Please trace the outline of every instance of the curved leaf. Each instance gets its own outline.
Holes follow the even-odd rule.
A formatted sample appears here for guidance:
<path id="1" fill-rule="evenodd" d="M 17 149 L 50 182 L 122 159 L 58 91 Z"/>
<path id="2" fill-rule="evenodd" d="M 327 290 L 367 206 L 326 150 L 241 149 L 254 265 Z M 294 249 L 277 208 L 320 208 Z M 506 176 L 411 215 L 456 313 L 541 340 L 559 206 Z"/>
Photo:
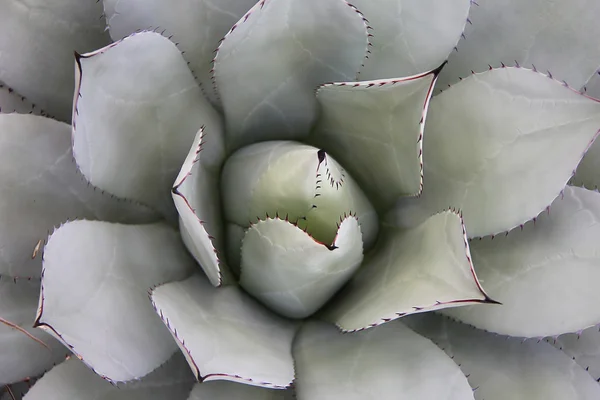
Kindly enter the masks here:
<path id="1" fill-rule="evenodd" d="M 475 400 L 504 400 L 508 399 L 521 400 L 539 399 L 550 400 L 590 400 L 600 398 L 600 386 L 586 372 L 567 356 L 543 341 L 530 340 L 524 341 L 517 339 L 491 334 L 429 313 L 419 316 L 404 319 L 412 329 L 430 339 L 444 350 L 462 369 L 474 390 Z"/>
<path id="2" fill-rule="evenodd" d="M 330 247 L 317 242 L 305 232 L 288 221 L 277 219 L 266 219 L 251 226 L 246 232 L 242 245 L 240 285 L 250 294 L 271 309 L 284 316 L 292 318 L 306 318 L 324 305 L 346 282 L 360 266 L 363 259 L 363 251 L 362 236 L 358 222 L 355 217 L 347 217 L 339 226 L 335 240 Z"/>
<path id="3" fill-rule="evenodd" d="M 141 205 L 118 199 L 106 194 L 90 185 L 77 170 L 71 150 L 70 127 L 66 124 L 38 116 L 11 114 L 0 114 L 0 219 L 0 274 L 15 277 L 41 277 L 41 250 L 49 233 L 63 222 L 76 218 L 96 219 L 132 223 L 143 223 L 155 220 L 157 216 Z"/>
<path id="4" fill-rule="evenodd" d="M 424 74 L 391 80 L 334 83 L 322 86 L 317 92 L 317 98 L 321 107 L 320 117 L 313 133 L 314 142 L 329 152 L 341 162 L 381 209 L 387 209 L 399 197 L 408 195 L 412 196 L 422 192 L 422 153 L 423 131 L 426 113 L 438 69 Z"/>
<path id="5" fill-rule="evenodd" d="M 224 248 L 223 225 L 219 192 L 219 175 L 224 157 L 224 144 L 219 132 L 207 132 L 205 127 L 201 127 L 197 134 L 172 189 L 172 196 L 180 218 L 179 227 L 185 244 L 190 252 L 203 269 L 213 285 L 217 286 L 232 280 L 231 274 L 223 258 Z"/>
<path id="6" fill-rule="evenodd" d="M 211 69 L 211 65 L 214 53 L 222 38 L 239 19 L 255 4 L 257 0 L 220 0 L 216 2 L 209 0 L 179 0 L 168 2 L 157 0 L 104 0 L 104 9 L 111 37 L 115 41 L 121 39 L 140 30 L 156 28 L 175 42 L 181 51 L 191 70 L 203 89 L 204 94 L 210 97 L 214 97 Z"/>
<path id="7" fill-rule="evenodd" d="M 73 51 L 84 52 L 93 50 L 110 43 L 110 38 L 104 30 L 105 24 L 102 15 L 102 3 L 95 0 L 62 0 L 38 2 L 3 1 L 0 17 L 0 80 L 52 115 L 64 121 L 70 121 L 74 88 L 73 77 Z"/>
<path id="8" fill-rule="evenodd" d="M 45 113 L 34 104 L 32 103 L 23 96 L 14 91 L 13 89 L 8 87 L 0 82 L 0 113 L 6 114 L 16 112 L 16 113 L 25 114 L 44 115 Z"/>
<path id="9" fill-rule="evenodd" d="M 552 338 L 545 339 L 546 341 L 562 351 L 570 357 L 579 365 L 587 371 L 596 381 L 600 382 L 600 330 L 599 326 L 594 326 L 580 332 L 567 334 Z"/>
<path id="10" fill-rule="evenodd" d="M 577 186 L 584 186 L 589 189 L 596 189 L 600 187 L 600 142 L 594 142 L 583 158 L 578 166 L 574 175 L 570 183 Z M 600 71 L 597 71 L 588 81 L 582 89 L 583 93 L 596 99 L 600 99 Z"/>
<path id="11" fill-rule="evenodd" d="M 79 56 L 77 63 L 77 78 L 78 86 L 73 123 L 73 148 L 78 165 L 91 183 L 116 195 L 141 201 L 154 207 L 169 217 L 176 217 L 170 193 L 170 189 L 187 154 L 196 133 L 203 125 L 216 135 L 220 135 L 221 127 L 219 117 L 205 99 L 176 46 L 167 39 L 156 33 L 144 32 L 132 36 L 97 51 Z"/>
<path id="12" fill-rule="evenodd" d="M 404 230 L 387 226 L 383 229 L 376 247 L 367 255 L 362 267 L 344 288 L 323 310 L 323 318 L 333 322 L 345 331 L 355 331 L 379 325 L 409 314 L 469 304 L 491 302 L 479 284 L 472 265 L 464 226 L 460 217 L 455 213 L 448 211 L 434 216 L 415 228 Z"/>
<path id="13" fill-rule="evenodd" d="M 152 291 L 151 298 L 153 305 L 185 355 L 190 366 L 199 381 L 224 380 L 272 388 L 284 388 L 289 386 L 294 378 L 294 371 L 291 348 L 296 328 L 295 324 L 273 314 L 248 296 L 236 286 L 224 286 L 216 289 L 202 276 L 197 274 L 181 282 L 175 282 L 160 286 Z"/>
<path id="14" fill-rule="evenodd" d="M 40 327 L 57 337 L 97 373 L 109 381 L 126 381 L 143 377 L 166 361 L 177 349 L 168 332 L 154 313 L 147 300 L 148 290 L 156 285 L 185 278 L 195 269 L 195 263 L 187 254 L 177 232 L 164 223 L 141 225 L 122 225 L 103 222 L 76 221 L 65 224 L 52 234 L 45 249 L 39 310 L 35 325 Z"/>
<path id="15" fill-rule="evenodd" d="M 392 399 L 396 400 L 409 399 L 431 399 L 464 400 L 473 399 L 473 394 L 465 377 L 455 363 L 430 341 L 413 332 L 402 324 L 395 322 L 366 331 L 350 334 L 342 334 L 332 326 L 319 322 L 310 322 L 301 328 L 294 345 L 294 355 L 296 362 L 297 374 L 296 389 L 299 400 L 326 399 Z"/>
<path id="16" fill-rule="evenodd" d="M 37 305 L 40 283 L 37 279 L 27 280 L 23 279 L 15 280 L 0 276 L 0 386 L 24 380 L 29 377 L 39 375 L 64 359 L 69 352 L 56 340 L 49 335 L 33 327 L 33 322 Z"/>
<path id="17" fill-rule="evenodd" d="M 324 151 L 314 147 L 291 141 L 269 141 L 244 147 L 229 157 L 223 169 L 221 179 L 221 189 L 225 221 L 246 228 L 257 221 L 270 217 L 286 218 L 308 232 L 317 241 L 327 244 L 333 243 L 339 223 L 347 214 L 355 215 L 360 223 L 365 250 L 371 247 L 375 241 L 379 225 L 377 213 L 359 186 L 341 166 Z M 229 247 L 232 252 L 241 248 L 242 235 L 237 235 L 229 225 Z M 239 239 L 237 246 L 233 239 Z"/>
<path id="18" fill-rule="evenodd" d="M 597 250 L 600 236 L 600 193 L 567 186 L 563 195 L 553 202 L 548 214 L 543 214 L 534 222 L 527 223 L 522 230 L 516 230 L 501 236 L 470 242 L 477 273 L 492 297 L 504 304 L 498 307 L 486 306 L 469 307 L 445 311 L 450 315 L 478 328 L 512 336 L 541 337 L 577 331 L 600 323 L 600 309 L 589 305 L 600 304 L 600 293 L 592 282 L 600 281 L 600 255 Z"/>
<path id="19" fill-rule="evenodd" d="M 44 375 L 30 390 L 24 398 L 26 400 L 61 400 L 66 399 L 89 400 L 186 400 L 195 380 L 188 368 L 184 356 L 177 352 L 167 363 L 140 380 L 118 385 L 113 385 L 100 377 L 87 367 L 84 363 L 73 357 Z"/>
<path id="20" fill-rule="evenodd" d="M 560 81 L 565 81 L 573 87 L 580 88 L 595 71 L 600 63 L 600 51 L 596 38 L 600 33 L 600 27 L 597 22 L 597 16 L 600 12 L 600 3 L 588 0 L 557 1 L 535 0 L 526 1 L 516 0 L 477 0 L 471 8 L 469 16 L 471 23 L 466 26 L 465 39 L 459 42 L 457 50 L 450 55 L 448 67 L 441 74 L 438 85 L 442 88 L 470 75 L 471 71 L 480 72 L 487 70 L 490 64 L 494 67 L 499 67 L 504 63 L 508 65 L 514 64 L 549 72 Z"/>
<path id="21" fill-rule="evenodd" d="M 426 126 L 424 150 L 424 174 L 425 184 L 422 199 L 427 210 L 434 212 L 449 207 L 461 209 L 471 238 L 507 231 L 535 217 L 556 198 L 567 182 L 600 128 L 600 102 L 594 101 L 541 74 L 520 68 L 502 68 L 473 75 L 432 99 Z"/>
<path id="22" fill-rule="evenodd" d="M 377 1 L 367 0 L 355 0 L 351 2 L 365 15 L 373 29 L 371 53 L 359 75 L 362 80 L 371 80 L 414 75 L 433 69 L 444 62 L 459 40 L 466 23 L 471 0 L 381 0 Z"/>
<path id="23" fill-rule="evenodd" d="M 232 399 L 255 400 L 290 400 L 294 398 L 292 390 L 275 390 L 225 381 L 216 381 L 212 382 L 204 382 L 195 385 L 187 400 L 228 400 Z"/>
<path id="24" fill-rule="evenodd" d="M 317 107 L 313 89 L 325 82 L 352 80 L 365 58 L 368 43 L 367 26 L 361 14 L 343 0 L 260 0 L 226 35 L 215 56 L 214 73 L 218 92 L 222 100 L 227 127 L 228 148 L 235 149 L 253 142 L 276 139 L 296 139 L 307 136 L 316 117 Z"/>

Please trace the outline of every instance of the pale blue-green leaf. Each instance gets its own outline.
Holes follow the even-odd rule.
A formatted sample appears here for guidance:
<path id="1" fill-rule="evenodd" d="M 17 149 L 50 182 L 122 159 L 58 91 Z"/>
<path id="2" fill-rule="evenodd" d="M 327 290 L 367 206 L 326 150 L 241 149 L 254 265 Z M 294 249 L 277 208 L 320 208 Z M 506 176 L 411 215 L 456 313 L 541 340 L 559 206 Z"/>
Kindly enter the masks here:
<path id="1" fill-rule="evenodd" d="M 357 219 L 349 216 L 341 222 L 334 241 L 330 246 L 318 242 L 301 229 L 286 220 L 276 219 L 263 220 L 251 226 L 246 232 L 242 245 L 240 285 L 255 298 L 279 314 L 291 318 L 305 318 L 317 311 L 341 288 L 360 266 L 363 259 L 362 235 Z"/>
<path id="2" fill-rule="evenodd" d="M 289 386 L 294 378 L 294 369 L 291 351 L 292 341 L 296 331 L 296 324 L 273 314 L 246 294 L 237 286 L 223 286 L 215 289 L 204 276 L 197 274 L 184 281 L 171 283 L 160 286 L 152 291 L 151 298 L 153 306 L 171 332 L 186 358 L 197 379 L 204 382 L 216 380 L 232 381 L 250 385 L 274 388 L 284 388 Z"/>
<path id="3" fill-rule="evenodd" d="M 172 189 L 172 196 L 180 218 L 179 226 L 183 240 L 190 252 L 203 269 L 212 284 L 216 286 L 232 281 L 232 277 L 224 259 L 224 230 L 219 192 L 219 176 L 224 156 L 224 145 L 220 132 L 209 132 L 207 127 L 202 127 L 197 134 Z"/>
<path id="4" fill-rule="evenodd" d="M 423 131 L 428 104 L 438 71 L 431 72 L 400 79 L 326 84 L 317 90 L 317 98 L 321 107 L 320 116 L 311 138 L 317 146 L 327 149 L 352 175 L 380 209 L 388 209 L 398 197 L 419 194 L 422 188 L 422 153 Z"/>
<path id="5" fill-rule="evenodd" d="M 235 399 L 244 400 L 291 400 L 295 398 L 293 390 L 283 390 L 269 389 L 232 382 L 224 381 L 214 381 L 212 382 L 205 382 L 196 384 L 187 400 L 231 400 Z"/>
<path id="6" fill-rule="evenodd" d="M 154 29 L 168 37 L 177 44 L 194 75 L 200 84 L 206 96 L 213 98 L 214 94 L 211 72 L 214 50 L 218 47 L 220 40 L 241 17 L 255 4 L 257 0 L 178 0 L 167 2 L 159 0 L 104 0 L 104 11 L 112 40 L 119 40 L 139 30 Z"/>
<path id="7" fill-rule="evenodd" d="M 100 375 L 111 381 L 126 381 L 143 377 L 166 361 L 178 348 L 148 302 L 148 291 L 158 284 L 185 279 L 197 266 L 187 253 L 177 231 L 164 223 L 141 225 L 125 225 L 87 221 L 76 221 L 65 224 L 52 234 L 44 251 L 41 295 L 36 324 L 58 338 Z"/>
<path id="8" fill-rule="evenodd" d="M 600 398 L 600 387 L 583 368 L 578 365 L 570 358 L 544 341 L 524 340 L 488 333 L 431 313 L 408 317 L 404 321 L 415 331 L 430 339 L 445 351 L 460 367 L 474 390 L 475 400 L 531 400 L 535 399 L 546 400 L 591 400 Z"/>
<path id="9" fill-rule="evenodd" d="M 158 218 L 145 207 L 115 198 L 91 186 L 77 170 L 72 154 L 70 128 L 67 124 L 38 116 L 13 114 L 0 114 L 0 219 L 0 274 L 15 277 L 41 277 L 41 250 L 49 233 L 65 221 L 76 218 L 94 219 L 130 223 L 144 223 Z"/>
<path id="10" fill-rule="evenodd" d="M 445 61 L 458 42 L 466 24 L 471 0 L 355 0 L 351 2 L 364 14 L 373 30 L 372 47 L 364 68 L 360 72 L 360 79 L 367 80 L 393 78 L 418 74 L 435 68 Z"/>
<path id="11" fill-rule="evenodd" d="M 170 190 L 198 130 L 204 125 L 213 135 L 222 135 L 220 118 L 203 96 L 200 89 L 176 46 L 166 38 L 157 33 L 142 32 L 99 50 L 79 57 L 77 63 L 77 89 L 73 123 L 73 144 L 75 157 L 80 168 L 91 183 L 118 196 L 136 199 L 154 207 L 171 219 L 177 215 L 170 194 Z"/>
<path id="12" fill-rule="evenodd" d="M 28 400 L 149 400 L 186 400 L 195 382 L 195 378 L 190 372 L 184 357 L 181 353 L 176 353 L 170 360 L 142 379 L 118 385 L 113 385 L 96 374 L 83 363 L 75 357 L 54 368 L 42 377 L 30 390 L 23 399 Z"/>
<path id="13" fill-rule="evenodd" d="M 535 222 L 528 222 L 524 227 L 496 237 L 471 241 L 471 248 L 476 271 L 492 298 L 501 302 L 503 306 L 476 306 L 444 311 L 450 315 L 464 322 L 485 330 L 513 336 L 542 337 L 578 331 L 600 323 L 600 308 L 592 306 L 600 303 L 600 293 L 594 283 L 600 280 L 600 253 L 597 248 L 600 237 L 600 193 L 568 186 L 562 195 L 552 203 L 548 213 L 541 214 Z"/>
<path id="14" fill-rule="evenodd" d="M 339 163 L 325 152 L 314 147 L 291 141 L 270 141 L 247 146 L 229 157 L 223 169 L 221 183 L 224 215 L 227 225 L 230 253 L 240 252 L 243 235 L 238 232 L 232 224 L 245 228 L 258 221 L 267 217 L 275 217 L 286 218 L 308 232 L 316 240 L 327 245 L 332 244 L 337 232 L 337 225 L 348 214 L 355 215 L 360 223 L 365 250 L 370 248 L 376 240 L 379 225 L 377 213 L 360 187 Z M 233 239 L 239 239 L 237 246 Z"/>
<path id="15" fill-rule="evenodd" d="M 562 351 L 574 360 L 578 365 L 587 370 L 596 381 L 600 382 L 600 326 L 593 326 L 580 332 L 561 335 L 553 338 L 547 338 L 546 341 Z"/>
<path id="16" fill-rule="evenodd" d="M 43 115 L 46 113 L 23 96 L 14 91 L 14 89 L 10 88 L 1 82 L 0 83 L 0 112 L 5 114 L 10 113 L 30 114 L 39 115 Z"/>
<path id="17" fill-rule="evenodd" d="M 314 91 L 319 84 L 335 81 L 346 81 L 354 79 L 365 57 L 368 45 L 367 26 L 361 15 L 344 0 L 260 0 L 232 29 L 221 44 L 215 57 L 214 74 L 217 89 L 222 101 L 227 127 L 228 148 L 235 149 L 254 142 L 272 139 L 297 139 L 307 136 L 318 112 Z"/>
<path id="18" fill-rule="evenodd" d="M 575 174 L 571 180 L 571 184 L 578 186 L 584 186 L 589 189 L 596 189 L 600 187 L 600 141 L 598 142 L 594 142 L 578 166 L 576 170 Z M 596 99 L 600 99 L 600 71 L 597 71 L 587 82 L 582 89 L 583 93 Z"/>
<path id="19" fill-rule="evenodd" d="M 105 30 L 105 22 L 102 16 L 102 3 L 96 0 L 39 0 L 29 1 L 3 0 L 0 5 L 2 11 L 0 17 L 0 80 L 52 115 L 63 121 L 71 121 L 71 116 L 74 86 L 73 73 L 73 51 L 87 52 L 106 45 L 111 42 L 108 34 Z"/>
<path id="20" fill-rule="evenodd" d="M 407 230 L 384 226 L 376 246 L 366 257 L 360 270 L 324 309 L 322 315 L 327 320 L 333 322 L 345 331 L 354 331 L 376 326 L 409 314 L 463 305 L 490 301 L 478 281 L 472 266 L 464 225 L 459 215 L 453 212 L 447 211 L 431 217 L 419 226 Z"/>
<path id="21" fill-rule="evenodd" d="M 325 400 L 343 399 L 354 400 L 395 400 L 422 399 L 473 400 L 473 393 L 466 378 L 455 363 L 430 341 L 396 321 L 373 329 L 351 334 L 342 334 L 333 326 L 320 322 L 309 322 L 302 327 L 294 344 L 294 355 L 297 373 L 296 388 L 298 400 L 320 399 Z"/>
<path id="22" fill-rule="evenodd" d="M 564 187 L 600 128 L 600 102 L 594 101 L 541 74 L 522 68 L 502 68 L 473 75 L 432 99 L 425 130 L 423 204 L 430 213 L 449 207 L 462 210 L 470 238 L 507 231 L 535 217 L 555 199 Z"/>
<path id="23" fill-rule="evenodd" d="M 448 66 L 442 73 L 438 82 L 438 88 L 444 88 L 459 81 L 459 77 L 466 78 L 472 71 L 479 72 L 487 70 L 489 66 L 500 67 L 502 63 L 510 65 L 518 64 L 528 68 L 536 68 L 541 72 L 549 72 L 560 81 L 565 81 L 575 88 L 581 87 L 596 70 L 600 62 L 600 48 L 596 39 L 600 34 L 600 24 L 596 21 L 600 11 L 600 3 L 594 0 L 549 1 L 544 0 L 478 0 L 471 7 L 469 16 L 471 23 L 466 25 L 465 38 L 458 43 L 457 51 L 451 53 Z"/>
<path id="24" fill-rule="evenodd" d="M 0 276 L 0 386 L 19 381 L 41 374 L 64 359 L 69 352 L 62 344 L 41 330 L 33 328 L 40 287 L 39 279 L 28 280 L 24 279 L 14 280 L 4 276 Z"/>

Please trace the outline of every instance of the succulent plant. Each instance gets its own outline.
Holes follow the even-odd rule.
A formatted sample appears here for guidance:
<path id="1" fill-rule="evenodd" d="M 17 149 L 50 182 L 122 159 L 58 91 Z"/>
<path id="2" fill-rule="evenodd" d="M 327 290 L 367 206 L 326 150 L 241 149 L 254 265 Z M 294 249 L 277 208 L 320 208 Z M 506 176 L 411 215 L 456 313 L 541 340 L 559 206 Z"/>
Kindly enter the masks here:
<path id="1" fill-rule="evenodd" d="M 586 1 L 452 0 L 337 0 L 48 0 L 37 3 L 0 0 L 0 369 L 1 399 L 398 399 L 600 399 L 600 296 L 596 285 L 600 278 L 600 192 L 600 144 L 593 144 L 600 128 L 600 47 L 597 42 L 600 3 Z"/>

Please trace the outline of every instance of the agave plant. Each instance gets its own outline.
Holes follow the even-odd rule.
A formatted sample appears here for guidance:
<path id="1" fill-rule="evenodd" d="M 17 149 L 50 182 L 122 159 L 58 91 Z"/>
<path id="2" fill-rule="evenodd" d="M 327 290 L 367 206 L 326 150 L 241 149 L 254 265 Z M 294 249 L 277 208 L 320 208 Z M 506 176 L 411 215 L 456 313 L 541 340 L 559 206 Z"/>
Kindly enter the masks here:
<path id="1" fill-rule="evenodd" d="M 600 96 L 598 26 L 599 4 L 578 0 L 547 2 L 543 0 L 355 0 L 227 0 L 50 0 L 37 4 L 0 0 L 0 188 L 0 379 L 6 399 L 277 399 L 600 399 L 600 317 L 599 192 L 600 145 L 592 145 L 600 127 Z"/>

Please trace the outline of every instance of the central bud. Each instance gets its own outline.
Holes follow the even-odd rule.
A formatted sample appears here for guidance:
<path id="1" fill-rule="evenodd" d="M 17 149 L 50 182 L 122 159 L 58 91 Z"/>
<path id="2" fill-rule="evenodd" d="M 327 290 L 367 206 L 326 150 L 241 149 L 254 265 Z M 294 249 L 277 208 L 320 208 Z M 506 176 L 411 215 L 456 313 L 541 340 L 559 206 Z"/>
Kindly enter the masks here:
<path id="1" fill-rule="evenodd" d="M 298 275 L 304 267 L 313 279 L 318 279 L 314 272 L 321 269 L 321 264 L 310 271 L 317 261 L 311 257 L 319 258 L 318 263 L 332 264 L 333 257 L 322 251 L 336 251 L 343 221 L 349 217 L 354 218 L 360 242 L 360 257 L 362 261 L 362 248 L 371 246 L 376 239 L 378 228 L 378 217 L 370 202 L 357 184 L 338 163 L 325 152 L 314 147 L 290 141 L 272 141 L 251 145 L 236 152 L 227 161 L 221 174 L 222 199 L 227 235 L 227 246 L 229 265 L 239 274 L 241 265 L 241 284 L 251 293 L 264 302 L 256 292 L 261 290 L 248 288 L 258 279 L 251 279 L 247 276 L 254 267 L 248 265 L 257 262 L 268 264 L 268 258 L 284 249 L 275 262 L 281 264 L 277 270 L 278 279 L 294 263 L 293 280 L 303 281 Z M 260 239 L 278 248 L 273 250 L 263 249 L 271 254 L 259 255 L 245 243 L 254 240 L 258 242 L 252 245 L 260 248 Z M 301 263 L 288 258 L 292 253 L 307 250 L 299 256 L 303 258 Z M 330 287 L 325 301 L 343 284 L 345 280 Z M 283 287 L 271 287 L 272 291 L 282 293 L 289 290 Z M 331 266 L 323 269 L 323 274 L 332 274 Z M 299 313 L 287 313 L 281 310 L 276 310 L 285 315 L 295 316 Z M 338 258 L 343 252 L 337 251 L 334 258 Z M 271 276 L 262 278 L 273 281 Z M 292 295 L 298 298 L 298 292 Z M 269 270 L 268 266 L 261 271 Z"/>

